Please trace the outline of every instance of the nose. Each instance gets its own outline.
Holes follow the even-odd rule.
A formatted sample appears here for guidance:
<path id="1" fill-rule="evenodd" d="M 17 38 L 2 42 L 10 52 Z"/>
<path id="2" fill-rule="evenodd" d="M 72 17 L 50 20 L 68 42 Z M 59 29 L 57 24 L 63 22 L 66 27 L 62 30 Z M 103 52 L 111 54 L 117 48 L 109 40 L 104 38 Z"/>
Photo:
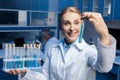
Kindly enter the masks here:
<path id="1" fill-rule="evenodd" d="M 74 30 L 74 25 L 72 23 L 70 26 L 70 30 Z"/>

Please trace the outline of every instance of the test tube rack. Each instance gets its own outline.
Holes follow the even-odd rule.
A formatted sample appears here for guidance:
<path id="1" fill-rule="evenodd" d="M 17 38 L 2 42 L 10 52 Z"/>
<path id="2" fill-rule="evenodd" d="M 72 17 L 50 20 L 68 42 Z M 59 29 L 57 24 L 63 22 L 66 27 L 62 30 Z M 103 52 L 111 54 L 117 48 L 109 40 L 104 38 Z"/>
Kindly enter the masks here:
<path id="1" fill-rule="evenodd" d="M 14 69 L 22 70 L 25 69 L 39 69 L 41 68 L 41 64 L 40 51 L 40 46 L 42 45 L 38 44 L 24 44 L 24 46 L 22 47 L 15 47 L 15 44 L 5 44 L 5 49 L 4 47 L 5 55 L 5 56 L 3 60 L 3 69 L 4 71 L 8 71 Z"/>

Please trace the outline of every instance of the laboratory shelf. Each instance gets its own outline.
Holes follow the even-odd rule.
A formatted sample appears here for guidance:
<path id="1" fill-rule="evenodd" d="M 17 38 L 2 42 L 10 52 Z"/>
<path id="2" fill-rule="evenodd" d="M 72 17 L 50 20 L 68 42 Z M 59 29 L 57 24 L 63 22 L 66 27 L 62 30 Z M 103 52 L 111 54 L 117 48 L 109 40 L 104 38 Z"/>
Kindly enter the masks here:
<path id="1" fill-rule="evenodd" d="M 19 26 L 15 27 L 11 26 L 13 27 L 4 26 L 6 27 L 0 27 L 0 32 L 14 32 L 19 31 L 17 32 L 22 31 L 35 31 L 45 29 L 58 29 L 55 27 L 44 27 L 34 26 L 30 27 L 32 26 L 28 27 L 24 26 L 26 27 L 21 26 L 23 27 L 20 26 L 19 28 Z"/>

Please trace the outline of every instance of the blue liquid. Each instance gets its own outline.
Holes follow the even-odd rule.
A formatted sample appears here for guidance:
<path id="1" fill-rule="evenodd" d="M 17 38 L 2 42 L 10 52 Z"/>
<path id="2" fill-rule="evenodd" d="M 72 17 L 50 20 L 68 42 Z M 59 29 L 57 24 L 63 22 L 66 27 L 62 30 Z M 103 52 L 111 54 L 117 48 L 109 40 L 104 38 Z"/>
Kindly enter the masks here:
<path id="1" fill-rule="evenodd" d="M 79 39 L 79 43 L 83 42 L 82 41 L 84 29 L 84 24 L 82 24 L 80 28 L 80 32 Z"/>

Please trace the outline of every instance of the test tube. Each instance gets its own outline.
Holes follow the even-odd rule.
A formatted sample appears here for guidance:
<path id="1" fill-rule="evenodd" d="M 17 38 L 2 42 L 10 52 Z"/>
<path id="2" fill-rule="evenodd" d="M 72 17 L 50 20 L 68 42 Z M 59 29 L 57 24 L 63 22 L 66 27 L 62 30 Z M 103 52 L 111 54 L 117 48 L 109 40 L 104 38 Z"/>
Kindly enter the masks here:
<path id="1" fill-rule="evenodd" d="M 8 44 L 5 44 L 5 49 L 4 47 L 5 55 L 4 61 L 3 63 L 4 65 L 3 64 L 3 69 L 7 69 L 7 60 L 9 52 L 8 51 Z"/>
<path id="2" fill-rule="evenodd" d="M 8 49 L 9 48 L 7 43 L 6 45 L 5 43 L 5 50 L 4 48 L 5 52 L 5 59 L 9 58 L 8 57 L 9 52 Z"/>
<path id="3" fill-rule="evenodd" d="M 13 66 L 11 67 L 16 68 L 16 64 L 15 57 L 16 57 L 15 50 L 15 44 L 12 44 L 12 53 L 13 65 Z"/>
<path id="4" fill-rule="evenodd" d="M 23 47 L 23 60 L 25 58 L 26 54 L 26 44 L 24 44 Z"/>
<path id="5" fill-rule="evenodd" d="M 29 66 L 30 68 L 33 67 L 33 59 L 32 61 L 33 57 L 33 47 L 31 43 L 30 46 L 30 51 L 29 55 L 30 59 L 29 62 Z"/>
<path id="6" fill-rule="evenodd" d="M 33 59 L 34 59 L 33 63 L 33 67 L 36 67 L 37 65 L 37 55 L 36 51 L 37 53 L 36 48 L 36 44 L 33 44 L 33 52 L 34 50 L 33 55 Z"/>
<path id="7" fill-rule="evenodd" d="M 19 60 L 19 50 L 18 49 L 20 48 L 16 47 L 15 46 L 15 51 L 16 55 L 14 59 L 15 61 L 15 68 L 16 68 L 20 67 L 17 65 L 19 64 L 17 60 L 18 58 Z"/>
<path id="8" fill-rule="evenodd" d="M 36 52 L 36 44 L 33 44 L 33 48 L 34 52 L 33 54 L 33 58 L 36 58 L 37 57 Z"/>
<path id="9" fill-rule="evenodd" d="M 16 54 L 15 53 L 15 44 L 12 44 L 12 55 L 13 53 L 12 58 L 14 59 Z"/>
<path id="10" fill-rule="evenodd" d="M 37 53 L 36 51 L 37 57 L 37 67 L 40 67 L 41 63 L 40 56 L 40 44 L 37 44 L 36 48 L 37 50 L 36 49 Z"/>
<path id="11" fill-rule="evenodd" d="M 8 69 L 12 69 L 13 63 L 12 59 L 13 61 L 12 56 L 12 44 L 8 44 L 9 48 L 8 49 L 9 53 L 8 58 L 9 59 L 11 60 L 7 62 L 7 65 Z"/>
<path id="12" fill-rule="evenodd" d="M 29 60 L 27 60 L 31 57 L 29 55 L 30 51 L 29 44 L 27 44 L 27 49 L 26 53 L 27 51 L 26 56 L 26 67 L 29 67 Z"/>
<path id="13" fill-rule="evenodd" d="M 84 30 L 84 24 L 85 23 L 81 24 L 80 31 L 79 39 L 79 43 L 83 42 L 82 41 Z"/>
<path id="14" fill-rule="evenodd" d="M 9 44 L 9 59 L 12 59 L 12 44 Z"/>
<path id="15" fill-rule="evenodd" d="M 23 47 L 19 47 L 19 57 L 20 55 L 19 62 L 19 68 L 23 68 Z"/>
<path id="16" fill-rule="evenodd" d="M 30 50 L 29 57 L 32 58 L 33 58 L 33 47 L 31 43 L 30 46 Z"/>
<path id="17" fill-rule="evenodd" d="M 26 63 L 27 51 L 27 46 L 28 45 L 24 44 L 24 67 L 26 67 Z"/>

